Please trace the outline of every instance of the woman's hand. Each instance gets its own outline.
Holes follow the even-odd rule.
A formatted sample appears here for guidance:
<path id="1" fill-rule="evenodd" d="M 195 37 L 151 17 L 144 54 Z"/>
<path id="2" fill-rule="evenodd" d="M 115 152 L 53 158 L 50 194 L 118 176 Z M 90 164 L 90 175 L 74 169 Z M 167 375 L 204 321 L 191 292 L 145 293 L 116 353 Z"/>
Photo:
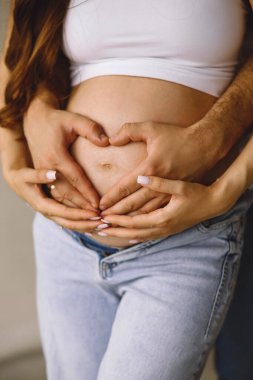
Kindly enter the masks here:
<path id="1" fill-rule="evenodd" d="M 14 192 L 35 210 L 64 227 L 75 230 L 79 230 L 83 232 L 89 232 L 98 226 L 101 222 L 94 211 L 72 208 L 59 203 L 53 199 L 48 198 L 44 192 L 41 185 L 57 183 L 58 174 L 53 170 L 37 170 L 30 168 L 31 164 L 31 160 L 26 142 L 21 132 L 0 128 L 0 146 L 3 177 Z"/>
<path id="2" fill-rule="evenodd" d="M 128 196 L 122 199 L 114 205 L 100 214 L 104 217 L 106 217 L 109 215 L 135 215 L 139 214 L 148 213 L 166 205 L 170 199 L 170 195 L 157 192 L 148 188 L 141 188 L 136 191 Z"/>
<path id="3" fill-rule="evenodd" d="M 52 168 L 58 172 L 62 180 L 62 185 L 57 187 L 58 197 L 64 204 L 69 204 L 69 201 L 77 207 L 95 209 L 99 206 L 99 197 L 92 184 L 83 171 L 70 154 L 68 149 L 79 135 L 88 139 L 94 144 L 103 147 L 109 144 L 108 138 L 100 125 L 93 121 L 83 116 L 66 111 L 58 110 L 44 100 L 36 97 L 29 108 L 24 120 L 24 131 L 29 147 L 32 156 L 34 167 L 38 169 L 45 169 Z"/>
<path id="4" fill-rule="evenodd" d="M 89 210 L 82 210 L 68 207 L 59 203 L 54 200 L 47 197 L 43 191 L 41 185 L 44 184 L 51 184 L 55 179 L 50 179 L 55 172 L 53 171 L 41 170 L 37 170 L 29 168 L 21 168 L 17 170 L 11 170 L 5 178 L 10 187 L 15 191 L 17 195 L 25 201 L 36 211 L 41 213 L 41 214 L 57 223 L 63 227 L 84 232 L 89 232 L 94 230 L 102 222 L 89 220 L 97 216 L 95 213 Z"/>
<path id="5" fill-rule="evenodd" d="M 156 239 L 178 233 L 202 221 L 223 213 L 229 209 L 235 202 L 239 196 L 240 191 L 233 192 L 231 188 L 229 194 L 222 181 L 218 180 L 210 186 L 205 186 L 200 184 L 175 180 L 169 180 L 157 177 L 150 176 L 138 176 L 138 183 L 151 190 L 172 195 L 169 203 L 164 207 L 147 214 L 132 216 L 110 215 L 106 217 L 106 221 L 114 226 L 106 229 L 102 233 L 110 236 L 128 238 L 130 242 L 134 241 L 139 242 L 152 239 Z"/>
<path id="6" fill-rule="evenodd" d="M 136 183 L 136 178 L 139 173 L 146 175 L 155 175 L 165 178 L 191 180 L 199 180 L 204 173 L 220 158 L 217 152 L 219 148 L 218 142 L 213 142 L 210 130 L 203 136 L 203 128 L 204 121 L 201 121 L 187 128 L 154 122 L 134 123 L 128 123 L 123 126 L 117 135 L 109 139 L 111 144 L 117 146 L 121 146 L 131 142 L 144 141 L 147 146 L 147 157 L 139 166 L 120 181 L 103 196 L 100 202 L 100 207 L 103 211 L 104 216 L 114 213 L 119 212 L 119 206 L 127 212 L 139 209 L 145 204 L 154 199 L 154 193 L 144 189 L 140 189 L 140 185 Z M 121 200 L 120 205 L 116 203 Z M 150 207 L 148 211 L 152 211 Z"/>

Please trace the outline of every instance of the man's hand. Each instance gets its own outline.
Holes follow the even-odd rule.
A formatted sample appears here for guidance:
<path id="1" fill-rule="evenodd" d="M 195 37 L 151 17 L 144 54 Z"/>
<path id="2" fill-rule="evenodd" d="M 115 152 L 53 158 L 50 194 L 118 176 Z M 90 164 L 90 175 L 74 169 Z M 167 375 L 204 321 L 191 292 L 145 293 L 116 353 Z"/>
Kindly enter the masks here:
<path id="1" fill-rule="evenodd" d="M 103 215 L 115 214 L 124 212 L 125 213 L 139 209 L 143 211 L 143 205 L 154 203 L 155 193 L 148 189 L 140 189 L 140 187 L 136 182 L 137 175 L 156 175 L 164 178 L 177 179 L 182 179 L 190 181 L 195 180 L 200 180 L 203 174 L 219 160 L 218 146 L 215 142 L 215 137 L 212 133 L 211 127 L 206 129 L 206 134 L 203 134 L 203 125 L 204 121 L 202 121 L 186 128 L 153 122 L 135 123 L 128 123 L 123 125 L 118 135 L 111 137 L 110 140 L 111 145 L 119 146 L 134 142 L 141 141 L 146 143 L 147 149 L 147 157 L 139 166 L 107 192 L 102 198 L 100 202 L 100 207 L 103 211 Z M 155 209 L 151 207 L 144 211 L 149 212 Z M 156 202 L 156 208 L 160 206 Z"/>
<path id="2" fill-rule="evenodd" d="M 99 201 L 99 197 L 91 182 L 87 177 L 84 172 L 71 156 L 68 149 L 79 135 L 86 138 L 94 144 L 103 147 L 109 144 L 108 138 L 100 125 L 86 117 L 66 111 L 59 110 L 39 99 L 35 99 L 24 118 L 24 131 L 32 157 L 35 169 L 45 169 L 52 168 L 58 172 L 62 182 L 57 184 L 57 195 L 56 199 L 66 204 L 72 204 L 77 207 L 94 209 L 98 207 Z"/>
<path id="3" fill-rule="evenodd" d="M 212 167 L 228 153 L 232 147 L 253 125 L 253 53 L 251 53 L 228 88 L 216 102 L 202 120 L 186 129 L 167 125 L 161 128 L 158 123 L 143 123 L 127 124 L 123 126 L 118 136 L 110 141 L 112 145 L 123 145 L 131 141 L 146 141 L 148 152 L 148 157 L 136 170 L 123 179 L 101 199 L 100 207 L 106 209 L 105 215 L 116 209 L 107 209 L 120 200 L 138 189 L 135 181 L 136 175 L 148 175 L 148 174 L 177 179 L 198 180 L 205 171 Z M 141 203 L 137 200 L 130 210 L 141 207 Z M 143 199 L 138 190 L 135 195 Z M 253 0 L 249 0 L 251 4 L 253 8 Z"/>

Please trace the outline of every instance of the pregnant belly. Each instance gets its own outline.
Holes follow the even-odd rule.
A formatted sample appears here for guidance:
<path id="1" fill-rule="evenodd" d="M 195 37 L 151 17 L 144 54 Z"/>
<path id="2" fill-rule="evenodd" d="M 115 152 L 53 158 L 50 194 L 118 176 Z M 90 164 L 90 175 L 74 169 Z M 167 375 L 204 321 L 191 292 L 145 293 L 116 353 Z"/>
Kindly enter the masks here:
<path id="1" fill-rule="evenodd" d="M 155 79 L 124 76 L 105 76 L 87 80 L 73 90 L 68 106 L 68 110 L 84 115 L 94 120 L 102 125 L 109 137 L 116 134 L 124 123 L 130 122 L 156 121 L 186 127 L 201 119 L 217 99 L 211 96 L 189 88 L 169 82 Z M 71 147 L 71 151 L 76 160 L 83 168 L 91 180 L 100 195 L 102 195 L 120 179 L 138 165 L 146 156 L 146 148 L 144 143 L 133 143 L 120 147 L 109 146 L 104 148 L 98 147 L 80 136 Z M 93 237 L 107 245 L 122 246 L 130 245 L 126 240 L 95 236 Z"/>

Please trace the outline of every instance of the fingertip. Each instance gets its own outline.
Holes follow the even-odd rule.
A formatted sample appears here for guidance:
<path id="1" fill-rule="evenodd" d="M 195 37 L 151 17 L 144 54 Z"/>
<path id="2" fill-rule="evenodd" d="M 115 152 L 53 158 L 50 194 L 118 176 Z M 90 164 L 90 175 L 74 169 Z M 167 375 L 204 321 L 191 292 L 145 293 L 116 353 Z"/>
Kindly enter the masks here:
<path id="1" fill-rule="evenodd" d="M 131 141 L 129 137 L 125 135 L 121 132 L 120 133 L 116 135 L 110 136 L 109 140 L 111 145 L 118 146 L 126 145 L 127 144 Z"/>
<path id="2" fill-rule="evenodd" d="M 103 133 L 102 132 L 99 136 L 99 138 L 101 141 L 108 140 L 108 136 L 107 136 Z"/>
<path id="3" fill-rule="evenodd" d="M 110 136 L 109 140 L 112 142 L 116 140 L 117 140 L 118 136 L 119 135 L 114 135 Z"/>
<path id="4" fill-rule="evenodd" d="M 99 135 L 99 141 L 100 141 L 102 145 L 107 145 L 109 144 L 109 140 L 108 136 L 107 136 L 103 133 Z"/>
<path id="5" fill-rule="evenodd" d="M 138 183 L 145 186 L 148 185 L 152 184 L 151 183 L 151 178 L 149 176 L 145 176 L 139 175 L 137 178 L 137 183 Z"/>
<path id="6" fill-rule="evenodd" d="M 54 170 L 50 170 L 46 171 L 46 179 L 49 181 L 55 181 L 56 179 L 56 171 Z"/>
<path id="7" fill-rule="evenodd" d="M 109 139 L 110 144 L 113 145 L 117 145 L 121 142 L 120 141 L 117 135 L 113 135 L 115 136 L 111 136 Z"/>

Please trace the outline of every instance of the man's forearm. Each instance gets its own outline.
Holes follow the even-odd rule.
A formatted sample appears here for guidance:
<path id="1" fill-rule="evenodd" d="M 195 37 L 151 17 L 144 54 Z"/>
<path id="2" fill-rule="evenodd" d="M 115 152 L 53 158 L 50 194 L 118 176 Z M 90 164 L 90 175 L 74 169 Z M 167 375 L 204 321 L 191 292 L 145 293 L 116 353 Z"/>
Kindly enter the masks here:
<path id="1" fill-rule="evenodd" d="M 231 148 L 245 133 L 248 130 L 253 126 L 253 54 L 251 54 L 231 84 L 221 97 L 217 101 L 211 109 L 206 115 L 203 120 L 203 133 L 212 138 L 212 143 L 216 144 L 217 161 L 225 156 Z"/>

